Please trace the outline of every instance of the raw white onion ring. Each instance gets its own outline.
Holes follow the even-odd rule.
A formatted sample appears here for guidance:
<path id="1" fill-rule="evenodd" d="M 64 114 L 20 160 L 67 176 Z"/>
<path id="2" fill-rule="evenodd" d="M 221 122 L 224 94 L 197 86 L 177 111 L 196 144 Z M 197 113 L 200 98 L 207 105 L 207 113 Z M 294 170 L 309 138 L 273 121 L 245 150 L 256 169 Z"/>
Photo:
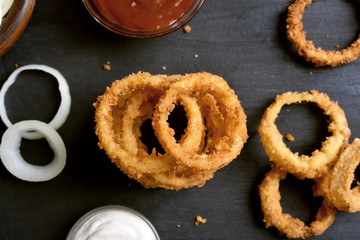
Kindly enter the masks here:
<path id="1" fill-rule="evenodd" d="M 5 106 L 5 95 L 11 85 L 15 82 L 17 77 L 19 73 L 25 70 L 40 70 L 46 72 L 50 74 L 56 78 L 58 82 L 61 98 L 61 102 L 58 110 L 56 114 L 53 119 L 48 124 L 56 130 L 60 128 L 66 120 L 68 116 L 70 111 L 71 99 L 69 87 L 65 79 L 61 73 L 57 70 L 51 67 L 45 65 L 31 64 L 30 65 L 26 65 L 19 68 L 14 71 L 5 82 L 3 86 L 0 91 L 0 116 L 6 126 L 9 128 L 12 124 L 8 118 Z M 27 132 L 23 134 L 24 138 L 33 140 L 42 138 L 43 136 L 37 132 Z"/>
<path id="2" fill-rule="evenodd" d="M 5 16 L 10 9 L 12 5 L 14 0 L 3 0 L 2 7 L 2 14 L 0 16 L 3 17 Z"/>
<path id="3" fill-rule="evenodd" d="M 0 26 L 2 22 L 2 7 L 0 5 Z M 0 0 L 0 1 L 1 1 L 2 0 Z"/>
<path id="4" fill-rule="evenodd" d="M 66 150 L 64 142 L 60 136 L 52 127 L 45 123 L 35 120 L 27 120 L 25 121 L 21 121 L 9 127 L 3 135 L 0 147 L 0 157 L 7 170 L 16 177 L 25 181 L 40 182 L 49 180 L 57 176 L 62 171 L 65 166 L 66 160 Z M 39 166 L 31 164 L 25 161 L 21 155 L 19 148 L 20 148 L 22 137 L 31 130 L 42 133 L 54 153 L 54 158 L 50 163 L 44 166 Z"/>

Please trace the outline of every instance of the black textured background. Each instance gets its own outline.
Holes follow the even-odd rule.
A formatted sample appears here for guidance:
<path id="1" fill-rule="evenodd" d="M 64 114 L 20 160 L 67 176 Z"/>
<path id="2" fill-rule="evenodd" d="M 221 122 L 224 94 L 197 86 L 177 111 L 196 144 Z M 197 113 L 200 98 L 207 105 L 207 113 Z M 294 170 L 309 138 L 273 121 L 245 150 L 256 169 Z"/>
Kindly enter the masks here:
<path id="1" fill-rule="evenodd" d="M 64 239 L 72 226 L 82 215 L 96 207 L 111 204 L 125 205 L 141 212 L 153 223 L 162 239 L 278 239 L 277 230 L 264 228 L 257 188 L 271 164 L 262 147 L 257 129 L 263 112 L 278 94 L 288 91 L 305 91 L 315 89 L 326 93 L 344 109 L 352 132 L 351 142 L 355 137 L 360 137 L 360 110 L 358 106 L 360 99 L 360 60 L 334 68 L 316 68 L 302 59 L 286 38 L 285 25 L 287 8 L 291 1 L 279 0 L 207 0 L 202 9 L 190 23 L 192 31 L 189 35 L 180 30 L 162 38 L 141 40 L 125 38 L 108 31 L 93 20 L 80 1 L 64 0 L 38 0 L 31 19 L 25 31 L 15 44 L 0 60 L 0 82 L 3 83 L 14 69 L 14 64 L 46 64 L 58 69 L 66 78 L 70 86 L 72 101 L 70 116 L 59 132 L 66 144 L 68 153 L 67 164 L 63 172 L 53 180 L 42 183 L 29 183 L 15 179 L 0 163 L 0 239 Z M 98 149 L 93 120 L 94 110 L 92 104 L 111 82 L 136 71 L 147 71 L 153 74 L 180 74 L 205 71 L 222 76 L 236 92 L 248 117 L 248 128 L 249 138 L 240 156 L 226 167 L 216 172 L 215 177 L 202 188 L 193 188 L 177 192 L 158 189 L 143 189 L 140 185 L 123 174 L 108 160 L 104 152 Z M 343 48 L 356 39 L 359 31 L 359 5 L 357 1 L 343 0 L 320 0 L 313 3 L 304 13 L 304 28 L 316 45 L 328 49 Z M 6 105 L 12 122 L 28 118 L 50 121 L 60 101 L 56 83 L 47 75 L 30 71 L 20 75 L 18 81 L 8 93 Z M 291 133 L 296 141 L 288 145 L 295 151 L 309 153 L 320 145 L 327 134 L 327 122 L 321 111 L 311 104 L 287 106 L 280 114 L 277 123 L 282 133 Z M 290 176 L 281 183 L 282 203 L 285 211 L 309 223 L 314 216 L 320 200 L 313 197 L 311 192 L 312 180 L 300 181 Z M 332 226 L 321 236 L 313 239 L 358 239 L 360 232 L 360 214 L 339 212 Z M 22 152 L 29 160 L 44 165 L 52 154 L 43 142 L 23 141 Z M 207 219 L 207 223 L 194 227 L 194 219 L 198 214 Z M 107 61 L 111 62 L 112 71 L 106 71 L 101 68 Z M 5 126 L 0 123 L 0 135 L 5 131 Z"/>

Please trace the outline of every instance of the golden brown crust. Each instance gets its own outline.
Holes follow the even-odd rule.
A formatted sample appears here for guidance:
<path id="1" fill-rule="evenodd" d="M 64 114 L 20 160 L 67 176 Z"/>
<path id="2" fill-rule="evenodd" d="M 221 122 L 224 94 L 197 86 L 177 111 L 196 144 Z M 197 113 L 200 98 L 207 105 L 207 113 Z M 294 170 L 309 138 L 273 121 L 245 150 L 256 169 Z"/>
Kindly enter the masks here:
<path id="1" fill-rule="evenodd" d="M 301 93 L 295 92 L 288 92 L 277 96 L 275 100 L 266 110 L 263 116 L 258 130 L 265 150 L 271 161 L 275 162 L 277 166 L 295 175 L 300 178 L 311 178 L 320 177 L 329 172 L 338 157 L 340 152 L 347 143 L 350 133 L 345 115 L 343 111 L 336 102 L 331 101 L 328 95 L 314 91 Z M 312 102 L 316 103 L 318 107 L 324 110 L 324 114 L 328 115 L 330 118 L 328 130 L 332 135 L 323 142 L 321 149 L 314 151 L 311 156 L 301 155 L 292 152 L 283 141 L 283 137 L 276 126 L 275 121 L 283 106 L 295 103 L 300 103 L 303 102 Z"/>
<path id="2" fill-rule="evenodd" d="M 94 105 L 95 109 L 95 132 L 99 139 L 99 147 L 104 149 L 112 162 L 131 178 L 135 179 L 146 188 L 154 188 L 159 187 L 176 190 L 195 186 L 202 187 L 206 181 L 212 178 L 214 173 L 219 168 L 209 169 L 197 169 L 183 164 L 176 158 L 168 153 L 160 154 L 153 150 L 150 155 L 147 148 L 140 140 L 141 134 L 140 127 L 146 119 L 158 120 L 153 117 L 153 109 L 165 91 L 171 88 L 174 83 L 182 81 L 186 77 L 177 75 L 170 76 L 160 75 L 154 75 L 140 72 L 126 77 L 121 80 L 115 81 L 97 101 Z M 213 121 L 222 118 L 216 110 L 216 103 L 211 102 L 211 98 L 205 96 L 200 98 L 186 94 L 180 94 L 176 103 L 183 105 L 188 120 L 188 124 L 184 134 L 178 142 L 182 151 L 199 153 L 207 149 L 212 149 L 213 145 L 210 140 L 205 143 L 205 130 L 203 115 L 210 111 L 214 111 Z M 214 140 L 219 133 L 214 131 L 213 135 L 209 134 L 206 138 Z M 205 107 L 206 103 L 199 103 L 200 99 L 208 101 L 210 107 Z M 173 105 L 166 109 L 170 113 L 174 107 Z M 207 123 L 206 127 L 213 127 L 217 125 Z M 168 129 L 170 135 L 174 134 L 173 129 Z M 226 123 L 223 119 L 217 124 Z M 206 76 L 214 76 L 205 73 Z"/>
<path id="3" fill-rule="evenodd" d="M 274 227 L 278 229 L 280 233 L 285 234 L 289 238 L 306 238 L 308 237 L 322 234 L 333 222 L 335 218 L 336 210 L 324 204 L 320 207 L 315 217 L 315 220 L 307 227 L 304 222 L 296 218 L 294 218 L 290 215 L 283 212 L 280 202 L 281 197 L 279 189 L 280 181 L 286 178 L 287 172 L 273 165 L 272 168 L 266 175 L 259 187 L 259 192 L 261 203 L 261 207 L 264 214 L 264 221 L 267 227 Z"/>
<path id="4" fill-rule="evenodd" d="M 310 61 L 318 67 L 329 66 L 333 67 L 350 62 L 358 58 L 360 54 L 360 38 L 354 41 L 351 45 L 346 48 L 339 51 L 326 51 L 320 48 L 315 48 L 315 47 L 312 41 L 306 39 L 306 32 L 302 30 L 303 28 L 302 18 L 306 7 L 308 7 L 312 2 L 312 0 L 296 0 L 289 6 L 288 10 L 287 25 L 286 27 L 288 39 L 293 43 L 298 50 L 298 54 L 303 57 L 308 61 Z"/>

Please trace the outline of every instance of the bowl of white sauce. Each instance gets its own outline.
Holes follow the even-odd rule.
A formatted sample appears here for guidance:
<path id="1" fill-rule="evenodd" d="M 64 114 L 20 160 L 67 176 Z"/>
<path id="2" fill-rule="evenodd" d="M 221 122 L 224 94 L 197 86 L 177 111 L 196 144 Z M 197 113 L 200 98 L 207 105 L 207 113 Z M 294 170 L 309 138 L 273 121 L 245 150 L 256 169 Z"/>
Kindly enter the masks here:
<path id="1" fill-rule="evenodd" d="M 155 228 L 147 218 L 140 213 L 130 208 L 118 205 L 108 205 L 110 206 L 105 206 L 94 209 L 82 216 L 74 225 L 67 236 L 66 240 L 110 240 L 115 239 L 138 240 L 161 240 Z"/>

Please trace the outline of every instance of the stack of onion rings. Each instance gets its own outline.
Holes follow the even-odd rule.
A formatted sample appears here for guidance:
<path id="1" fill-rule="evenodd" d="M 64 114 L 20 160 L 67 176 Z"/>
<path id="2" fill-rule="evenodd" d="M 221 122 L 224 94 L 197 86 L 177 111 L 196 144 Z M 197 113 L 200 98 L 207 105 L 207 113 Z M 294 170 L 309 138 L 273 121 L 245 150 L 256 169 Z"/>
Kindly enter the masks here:
<path id="1" fill-rule="evenodd" d="M 104 149 L 110 159 L 126 174 L 147 188 L 155 188 L 159 187 L 178 190 L 195 186 L 203 186 L 207 180 L 211 179 L 215 171 L 231 162 L 240 152 L 247 138 L 246 121 L 246 116 L 235 93 L 222 78 L 208 73 L 189 74 L 184 76 L 175 75 L 171 76 L 155 75 L 139 72 L 114 82 L 103 95 L 99 97 L 94 105 L 95 109 L 96 134 L 99 139 L 99 147 Z M 174 137 L 174 131 L 167 123 L 168 116 L 177 103 L 184 107 L 188 121 L 187 127 L 184 134 L 178 142 Z M 154 148 L 150 155 L 147 148 L 140 140 L 141 134 L 140 127 L 146 119 L 152 119 L 154 131 L 166 154 L 157 153 Z M 176 91 L 176 98 L 171 97 Z"/>
<path id="2" fill-rule="evenodd" d="M 266 227 L 274 226 L 289 238 L 305 238 L 321 234 L 334 222 L 336 211 L 334 197 L 341 203 L 341 197 L 348 199 L 355 198 L 356 193 L 348 193 L 352 179 L 345 174 L 354 171 L 354 167 L 359 163 L 360 157 L 350 161 L 347 159 L 353 159 L 355 153 L 360 153 L 360 141 L 356 141 L 355 146 L 348 150 L 343 151 L 347 144 L 350 133 L 345 115 L 343 111 L 336 102 L 331 101 L 327 95 L 316 91 L 302 93 L 292 92 L 288 92 L 277 96 L 275 100 L 266 110 L 264 114 L 259 127 L 259 131 L 264 148 L 269 157 L 275 164 L 270 172 L 266 174 L 265 178 L 259 186 L 259 193 Z M 286 104 L 300 103 L 303 102 L 315 102 L 330 118 L 328 130 L 332 135 L 323 142 L 321 149 L 313 151 L 312 156 L 301 155 L 294 153 L 287 147 L 283 141 L 283 137 L 275 125 L 275 121 L 282 107 Z M 313 188 L 313 195 L 323 197 L 323 204 L 319 209 L 314 221 L 307 227 L 302 221 L 282 212 L 282 208 L 280 204 L 279 182 L 284 179 L 289 172 L 300 179 L 314 179 L 316 184 Z M 338 193 L 340 186 L 331 184 L 335 182 L 343 184 L 344 180 L 338 180 L 345 177 L 348 185 L 343 185 L 341 194 L 333 196 L 329 188 Z M 351 209 L 350 205 L 342 206 L 348 209 Z M 337 167 L 342 168 L 346 165 L 344 170 L 340 171 Z"/>
<path id="3" fill-rule="evenodd" d="M 289 6 L 288 11 L 287 23 L 286 27 L 288 39 L 293 43 L 298 50 L 298 54 L 303 57 L 308 61 L 310 61 L 318 67 L 329 66 L 333 67 L 350 62 L 356 59 L 360 56 L 360 38 L 359 38 L 346 48 L 339 51 L 326 51 L 320 48 L 315 48 L 313 42 L 306 40 L 306 32 L 302 30 L 303 28 L 302 17 L 306 7 L 308 7 L 312 2 L 312 0 L 296 0 Z"/>

